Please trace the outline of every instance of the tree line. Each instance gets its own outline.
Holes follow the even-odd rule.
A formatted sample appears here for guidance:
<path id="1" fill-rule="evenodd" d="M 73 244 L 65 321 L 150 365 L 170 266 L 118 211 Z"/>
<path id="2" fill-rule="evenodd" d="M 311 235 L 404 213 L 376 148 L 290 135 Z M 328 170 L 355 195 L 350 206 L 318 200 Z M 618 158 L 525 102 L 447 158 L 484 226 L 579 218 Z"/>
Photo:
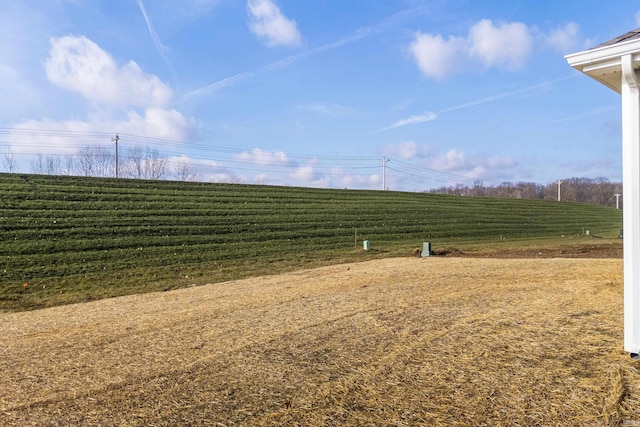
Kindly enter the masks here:
<path id="1" fill-rule="evenodd" d="M 194 174 L 191 162 L 187 159 L 170 160 L 166 155 L 160 153 L 157 149 L 139 145 L 135 145 L 120 152 L 117 174 L 115 158 L 113 150 L 106 147 L 95 146 L 82 148 L 74 154 L 58 155 L 49 155 L 37 154 L 31 161 L 31 172 L 35 174 L 54 175 L 69 175 L 93 177 L 117 177 L 158 180 L 173 178 L 182 181 L 195 181 L 198 177 Z M 4 169 L 10 173 L 17 172 L 19 166 L 12 152 L 4 155 L 3 163 Z"/>
<path id="2" fill-rule="evenodd" d="M 596 178 L 574 177 L 559 180 L 545 185 L 529 182 L 521 182 L 517 183 L 505 182 L 496 186 L 484 186 L 481 181 L 476 181 L 472 187 L 460 184 L 453 186 L 446 186 L 426 191 L 427 193 L 482 197 L 517 198 L 547 200 L 556 200 L 589 203 L 622 208 L 623 204 L 622 193 L 622 183 L 611 182 L 605 178 Z"/>

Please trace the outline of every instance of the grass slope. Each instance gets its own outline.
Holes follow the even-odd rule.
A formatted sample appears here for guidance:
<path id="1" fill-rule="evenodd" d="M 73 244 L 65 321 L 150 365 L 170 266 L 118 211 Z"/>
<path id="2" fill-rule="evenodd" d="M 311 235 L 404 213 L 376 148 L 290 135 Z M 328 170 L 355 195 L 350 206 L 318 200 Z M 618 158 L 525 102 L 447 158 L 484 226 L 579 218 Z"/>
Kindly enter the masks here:
<path id="1" fill-rule="evenodd" d="M 0 275 L 0 310 L 22 310 L 142 292 L 163 290 L 335 263 L 409 254 L 422 246 L 422 241 L 431 241 L 434 246 L 478 247 L 584 235 L 585 230 L 602 237 L 617 237 L 621 226 L 621 211 L 594 205 L 507 199 L 472 198 L 416 193 L 342 190 L 159 181 L 125 180 L 73 177 L 0 174 Z M 361 241 L 370 239 L 372 250 L 363 252 Z"/>

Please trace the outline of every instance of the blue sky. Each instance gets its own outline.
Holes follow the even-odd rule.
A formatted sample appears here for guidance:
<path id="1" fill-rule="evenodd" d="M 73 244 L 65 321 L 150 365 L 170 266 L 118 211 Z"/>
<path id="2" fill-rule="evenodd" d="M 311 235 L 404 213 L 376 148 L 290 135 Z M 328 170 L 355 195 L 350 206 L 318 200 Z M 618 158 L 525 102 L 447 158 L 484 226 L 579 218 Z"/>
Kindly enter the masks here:
<path id="1" fill-rule="evenodd" d="M 387 189 L 413 191 L 479 181 L 492 186 L 506 181 L 548 183 L 567 177 L 602 177 L 621 181 L 620 95 L 570 68 L 563 55 L 585 50 L 640 26 L 639 2 L 622 0 L 612 7 L 609 2 L 585 0 L 395 0 L 63 0 L 0 0 L 0 157 L 12 156 L 20 172 L 30 172 L 33 155 L 68 156 L 89 145 L 113 148 L 112 137 L 119 133 L 121 151 L 136 145 L 155 148 L 169 159 L 169 167 L 188 164 L 199 181 L 382 190 L 384 158 Z"/>

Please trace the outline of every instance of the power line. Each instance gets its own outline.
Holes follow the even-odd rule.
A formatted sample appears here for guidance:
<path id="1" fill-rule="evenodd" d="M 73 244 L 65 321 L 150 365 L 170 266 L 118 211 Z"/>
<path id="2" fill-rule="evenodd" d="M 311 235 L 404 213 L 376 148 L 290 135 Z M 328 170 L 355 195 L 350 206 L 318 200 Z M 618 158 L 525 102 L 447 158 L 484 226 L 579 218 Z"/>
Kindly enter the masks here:
<path id="1" fill-rule="evenodd" d="M 388 169 L 402 174 L 406 177 L 408 177 L 417 183 L 424 184 L 427 182 L 433 182 L 433 181 L 445 184 L 449 184 L 453 182 L 469 182 L 473 180 L 471 177 L 467 177 L 460 175 L 420 167 L 406 163 L 402 166 L 402 169 L 388 166 Z M 397 165 L 398 162 L 394 163 Z"/>
<path id="2" fill-rule="evenodd" d="M 432 174 L 436 176 L 441 176 L 449 178 L 447 179 L 456 178 L 466 180 L 470 180 L 474 179 L 468 176 L 429 168 L 411 163 L 406 162 L 399 160 L 394 159 L 394 163 L 405 167 L 418 173 Z"/>
<path id="3" fill-rule="evenodd" d="M 7 146 L 19 144 L 23 148 L 38 148 L 44 154 L 43 147 L 50 147 L 50 151 L 57 147 L 65 149 L 86 148 L 89 141 L 105 141 L 107 137 L 116 144 L 115 175 L 119 177 L 119 164 L 120 156 L 118 143 L 122 137 L 133 146 L 143 144 L 163 147 L 162 154 L 179 158 L 185 156 L 185 151 L 190 152 L 186 157 L 195 161 L 194 166 L 228 168 L 258 172 L 283 173 L 292 173 L 303 164 L 313 163 L 313 170 L 321 170 L 325 176 L 366 176 L 365 174 L 341 171 L 341 168 L 361 171 L 377 169 L 371 164 L 375 161 L 382 162 L 382 172 L 383 190 L 387 188 L 387 168 L 421 184 L 431 181 L 447 183 L 454 181 L 472 181 L 471 177 L 429 168 L 393 158 L 394 168 L 386 164 L 392 160 L 386 157 L 381 160 L 375 157 L 356 156 L 320 155 L 290 153 L 278 150 L 269 150 L 239 148 L 209 144 L 201 142 L 175 140 L 120 133 L 113 137 L 111 132 L 43 129 L 7 128 L 0 127 L 0 143 L 4 142 Z M 53 138 L 57 140 L 55 145 L 38 143 L 32 139 Z M 95 147 L 103 147 L 105 144 L 96 144 Z M 31 155 L 26 153 L 14 153 L 18 155 Z M 51 152 L 56 156 L 65 154 Z M 212 166 L 210 162 L 222 163 Z"/>
<path id="4" fill-rule="evenodd" d="M 221 153 L 235 154 L 254 153 L 256 149 L 238 148 L 207 144 L 190 141 L 175 140 L 134 135 L 120 132 L 119 135 L 132 143 L 137 143 L 152 144 L 155 146 L 166 146 L 172 148 Z M 107 138 L 111 138 L 113 134 L 110 132 L 98 132 L 59 130 L 54 130 L 11 128 L 4 128 L 0 127 L 0 135 L 38 137 L 54 137 L 66 139 L 69 138 L 76 139 L 80 138 L 85 139 L 94 139 L 103 140 Z M 265 150 L 257 150 L 260 152 L 273 153 L 277 153 L 281 152 L 290 158 L 304 160 L 316 159 L 331 160 L 356 161 L 368 161 L 377 160 L 377 157 L 371 156 L 351 156 L 321 155 L 288 153 L 278 150 L 269 151 Z M 25 142 L 24 140 L 19 140 L 21 146 L 33 148 L 42 148 L 41 144 Z M 78 145 L 78 143 L 62 146 L 71 148 Z M 11 142 L 4 139 L 5 144 Z M 166 151 L 172 152 L 175 150 L 168 150 Z"/>

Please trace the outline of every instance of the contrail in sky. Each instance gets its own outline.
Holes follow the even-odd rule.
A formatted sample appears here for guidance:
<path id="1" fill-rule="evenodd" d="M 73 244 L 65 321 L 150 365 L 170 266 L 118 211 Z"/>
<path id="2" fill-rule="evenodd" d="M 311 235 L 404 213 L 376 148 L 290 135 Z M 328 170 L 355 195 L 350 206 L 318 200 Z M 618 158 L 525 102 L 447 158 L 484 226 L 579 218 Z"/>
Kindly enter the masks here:
<path id="1" fill-rule="evenodd" d="M 353 35 L 339 40 L 335 42 L 323 45 L 298 54 L 292 55 L 283 59 L 276 61 L 261 67 L 255 71 L 239 73 L 208 85 L 188 92 L 181 96 L 181 100 L 184 100 L 206 95 L 217 90 L 234 85 L 249 78 L 271 71 L 284 68 L 289 65 L 305 58 L 309 56 L 340 47 L 347 44 L 352 43 L 365 37 L 369 34 L 358 29 Z"/>
<path id="2" fill-rule="evenodd" d="M 434 120 L 440 114 L 472 107 L 488 103 L 542 89 L 548 88 L 558 82 L 576 77 L 574 74 L 549 81 L 545 81 L 537 84 L 513 91 L 500 93 L 475 100 L 470 102 L 447 108 L 441 110 L 437 113 L 427 113 L 420 116 L 412 116 L 406 119 L 400 120 L 389 126 L 375 131 L 372 133 L 377 133 L 412 124 L 420 123 Z"/>
<path id="3" fill-rule="evenodd" d="M 579 119 L 590 116 L 600 114 L 604 112 L 610 111 L 615 109 L 617 107 L 609 106 L 607 107 L 602 107 L 580 114 L 569 117 L 548 122 L 546 123 L 550 124 L 564 122 Z"/>
<path id="4" fill-rule="evenodd" d="M 441 113 L 453 111 L 471 107 L 488 103 L 507 98 L 541 89 L 550 88 L 554 83 L 576 77 L 574 74 L 570 76 L 567 76 L 553 80 L 540 83 L 510 92 L 505 92 L 493 95 L 473 101 L 456 106 L 447 108 L 440 111 Z"/>
<path id="5" fill-rule="evenodd" d="M 180 99 L 181 100 L 203 96 L 209 93 L 225 87 L 233 86 L 236 84 L 253 76 L 257 74 L 254 72 L 245 72 L 224 79 L 211 84 L 191 91 L 183 95 Z"/>
<path id="6" fill-rule="evenodd" d="M 184 100 L 206 95 L 217 90 L 234 85 L 249 78 L 271 71 L 283 68 L 306 57 L 336 48 L 359 40 L 369 35 L 359 30 L 352 35 L 339 40 L 335 42 L 311 49 L 305 52 L 299 53 L 271 63 L 261 67 L 255 71 L 239 73 L 210 84 L 206 86 L 190 91 L 181 96 L 181 100 Z"/>
<path id="7" fill-rule="evenodd" d="M 404 10 L 396 13 L 375 26 L 359 28 L 351 34 L 336 41 L 320 46 L 311 49 L 307 51 L 289 56 L 261 67 L 255 71 L 239 73 L 208 85 L 188 92 L 182 95 L 181 100 L 203 96 L 225 87 L 232 86 L 242 81 L 265 73 L 271 71 L 283 68 L 291 64 L 307 57 L 335 49 L 359 41 L 368 37 L 373 34 L 381 32 L 394 25 L 423 13 L 431 8 L 427 6 L 421 6 L 416 8 Z M 141 0 L 137 1 L 141 4 Z"/>
<path id="8" fill-rule="evenodd" d="M 149 34 L 155 46 L 157 51 L 161 56 L 165 62 L 173 76 L 174 74 L 173 68 L 167 54 L 168 48 L 162 44 L 161 40 L 155 30 L 151 21 L 146 12 L 144 4 L 142 0 L 136 0 L 138 6 L 145 20 Z M 174 78 L 175 81 L 175 75 Z"/>
<path id="9" fill-rule="evenodd" d="M 383 132 L 392 129 L 408 125 L 426 122 L 434 120 L 437 116 L 437 114 L 432 112 L 427 112 L 420 115 L 409 116 L 409 118 L 400 120 L 389 126 L 378 130 L 373 133 Z"/>

